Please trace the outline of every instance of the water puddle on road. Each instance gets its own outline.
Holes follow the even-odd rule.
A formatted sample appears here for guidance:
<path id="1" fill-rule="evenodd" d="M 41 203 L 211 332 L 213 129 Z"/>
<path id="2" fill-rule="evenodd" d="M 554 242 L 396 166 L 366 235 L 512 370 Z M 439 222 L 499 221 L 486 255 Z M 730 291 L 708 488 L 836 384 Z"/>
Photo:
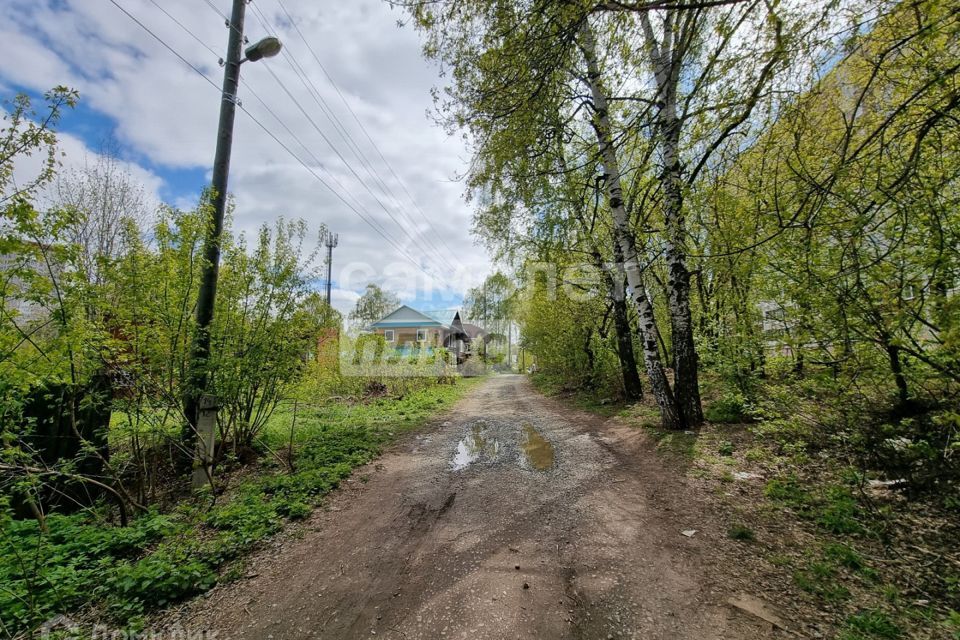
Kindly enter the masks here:
<path id="1" fill-rule="evenodd" d="M 529 466 L 538 471 L 545 471 L 553 467 L 554 463 L 554 448 L 532 425 L 528 424 L 523 425 L 524 438 L 520 445 L 521 452 Z"/>
<path id="2" fill-rule="evenodd" d="M 474 424 L 469 434 L 459 442 L 451 464 L 452 471 L 461 470 L 476 462 L 494 462 L 500 450 L 500 443 L 496 438 L 490 437 L 484 424 Z"/>

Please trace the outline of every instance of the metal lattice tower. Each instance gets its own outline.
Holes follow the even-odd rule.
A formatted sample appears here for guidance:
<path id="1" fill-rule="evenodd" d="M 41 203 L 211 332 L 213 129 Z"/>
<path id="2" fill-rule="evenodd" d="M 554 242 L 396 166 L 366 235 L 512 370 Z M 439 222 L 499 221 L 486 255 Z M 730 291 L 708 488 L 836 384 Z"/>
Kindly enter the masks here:
<path id="1" fill-rule="evenodd" d="M 334 248 L 338 246 L 338 234 L 329 232 L 327 232 L 324 241 L 324 243 L 327 248 L 327 267 L 326 290 L 326 301 L 329 307 L 331 303 L 332 267 L 332 253 Z"/>

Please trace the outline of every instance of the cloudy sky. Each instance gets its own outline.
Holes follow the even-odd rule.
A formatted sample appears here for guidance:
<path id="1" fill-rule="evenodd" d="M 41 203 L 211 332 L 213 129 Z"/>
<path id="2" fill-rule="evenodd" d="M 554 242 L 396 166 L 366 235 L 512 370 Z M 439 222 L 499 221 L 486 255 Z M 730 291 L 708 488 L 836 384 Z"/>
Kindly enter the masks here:
<path id="1" fill-rule="evenodd" d="M 252 43 L 267 34 L 278 34 L 285 46 L 280 57 L 242 65 L 240 97 L 245 111 L 237 114 L 229 189 L 236 201 L 234 228 L 249 234 L 261 224 L 281 217 L 305 219 L 315 234 L 322 223 L 340 234 L 334 257 L 334 305 L 347 311 L 368 282 L 377 282 L 399 293 L 405 302 L 432 309 L 457 306 L 466 288 L 477 284 L 490 269 L 490 261 L 469 235 L 470 213 L 458 179 L 469 161 L 466 146 L 460 136 L 449 137 L 430 121 L 430 88 L 439 82 L 438 69 L 421 59 L 418 35 L 409 27 L 397 27 L 404 15 L 381 0 L 255 0 L 248 6 L 245 33 Z M 6 99 L 20 90 L 36 97 L 57 84 L 79 90 L 81 105 L 64 117 L 60 129 L 66 165 L 88 162 L 104 140 L 113 139 L 134 175 L 157 200 L 185 208 L 195 205 L 200 190 L 208 183 L 214 151 L 222 71 L 218 65 L 228 36 L 223 16 L 230 13 L 231 0 L 114 0 L 204 74 L 215 86 L 184 63 L 109 0 L 1 0 L 0 38 L 5 44 L 0 74 L 0 91 Z"/>

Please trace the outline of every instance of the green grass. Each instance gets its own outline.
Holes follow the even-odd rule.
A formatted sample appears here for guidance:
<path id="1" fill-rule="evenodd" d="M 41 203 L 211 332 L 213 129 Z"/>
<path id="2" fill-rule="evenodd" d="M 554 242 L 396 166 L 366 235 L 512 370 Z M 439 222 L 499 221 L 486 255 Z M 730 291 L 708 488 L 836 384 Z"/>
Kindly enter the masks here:
<path id="1" fill-rule="evenodd" d="M 895 640 L 902 636 L 902 630 L 891 620 L 887 614 L 881 611 L 868 609 L 848 617 L 846 621 L 846 627 L 838 636 L 838 640 L 870 640 L 874 639 Z"/>
<path id="2" fill-rule="evenodd" d="M 644 426 L 647 433 L 654 439 L 658 450 L 690 460 L 695 457 L 696 451 L 697 435 L 678 431 L 664 430 L 650 426 Z"/>
<path id="3" fill-rule="evenodd" d="M 733 540 L 748 542 L 754 541 L 756 539 L 755 532 L 748 526 L 740 524 L 733 524 L 728 531 L 728 537 Z"/>
<path id="4" fill-rule="evenodd" d="M 794 572 L 793 577 L 794 583 L 803 590 L 820 597 L 827 602 L 835 603 L 849 599 L 851 594 L 847 588 L 838 582 L 836 569 L 829 564 L 821 562 L 813 562 L 808 564 L 806 568 Z"/>
<path id="5" fill-rule="evenodd" d="M 0 510 L 0 585 L 0 620 L 8 633 L 29 630 L 58 613 L 67 614 L 85 604 L 96 603 L 114 620 L 136 629 L 147 611 L 203 592 L 226 577 L 241 575 L 229 568 L 261 542 L 278 532 L 287 521 L 306 518 L 324 495 L 337 487 L 356 467 L 376 457 L 384 446 L 401 434 L 416 428 L 458 399 L 479 380 L 459 380 L 456 385 L 433 385 L 396 399 L 381 399 L 368 404 L 331 403 L 298 410 L 293 474 L 268 457 L 261 461 L 266 473 L 243 480 L 212 506 L 208 491 L 180 503 L 170 514 L 152 512 L 136 517 L 126 529 L 104 522 L 104 511 L 48 516 L 48 533 L 42 533 L 36 521 L 11 519 L 8 508 Z M 286 411 L 275 414 L 262 437 L 272 449 L 287 445 L 291 414 Z"/>
<path id="6" fill-rule="evenodd" d="M 615 398 L 613 394 L 598 395 L 598 391 L 594 389 L 580 389 L 572 391 L 565 385 L 564 381 L 559 380 L 542 373 L 530 375 L 530 380 L 537 389 L 545 395 L 552 396 L 565 395 L 567 401 L 580 409 L 606 417 L 617 415 L 622 415 L 634 406 L 625 404 L 622 400 Z"/>
<path id="7" fill-rule="evenodd" d="M 823 529 L 834 534 L 862 534 L 868 532 L 863 523 L 864 515 L 849 488 L 841 485 L 831 485 L 814 489 L 803 486 L 795 476 L 788 475 L 770 480 L 766 485 L 765 493 L 768 498 L 792 509 L 802 517 L 812 520 Z"/>

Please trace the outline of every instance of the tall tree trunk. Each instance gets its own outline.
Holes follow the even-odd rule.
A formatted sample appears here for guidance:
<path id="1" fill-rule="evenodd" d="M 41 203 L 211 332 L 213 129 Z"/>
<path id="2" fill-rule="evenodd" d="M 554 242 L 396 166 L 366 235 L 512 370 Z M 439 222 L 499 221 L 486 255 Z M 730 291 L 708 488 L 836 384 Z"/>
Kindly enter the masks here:
<path id="1" fill-rule="evenodd" d="M 593 124 L 605 173 L 605 185 L 614 225 L 614 240 L 618 247 L 622 261 L 618 266 L 625 275 L 639 318 L 638 327 L 651 389 L 659 406 L 663 427 L 675 429 L 683 428 L 683 422 L 663 367 L 657 342 L 657 330 L 653 307 L 644 285 L 635 238 L 629 225 L 629 219 L 623 199 L 619 166 L 610 127 L 608 100 L 601 86 L 601 76 L 596 54 L 594 35 L 586 20 L 581 28 L 581 46 L 587 65 L 587 78 L 591 92 L 594 110 Z"/>
<path id="2" fill-rule="evenodd" d="M 586 386 L 591 387 L 591 388 L 596 386 L 595 366 L 595 355 L 592 346 L 593 328 L 588 326 L 584 338 L 583 349 L 587 358 L 588 368 L 588 373 L 586 382 Z"/>
<path id="3" fill-rule="evenodd" d="M 613 313 L 617 340 L 618 354 L 620 363 L 625 395 L 628 400 L 640 400 L 643 396 L 643 390 L 636 363 L 625 295 L 621 284 L 619 292 L 614 294 L 613 303 Z"/>
<path id="4" fill-rule="evenodd" d="M 677 89 L 680 78 L 680 56 L 676 55 L 671 32 L 672 23 L 669 11 L 663 41 L 658 43 L 646 13 L 640 15 L 657 85 L 657 113 L 656 131 L 660 149 L 662 166 L 660 181 L 663 193 L 664 247 L 668 271 L 667 291 L 670 316 L 674 371 L 674 394 L 686 425 L 695 426 L 704 422 L 698 383 L 698 360 L 695 346 L 690 301 L 690 273 L 686 264 L 685 238 L 686 230 L 683 205 L 683 167 L 680 155 L 680 137 L 682 125 L 677 113 Z"/>
<path id="5" fill-rule="evenodd" d="M 617 346 L 625 397 L 629 400 L 641 400 L 643 396 L 643 390 L 637 366 L 626 298 L 626 283 L 621 270 L 611 274 L 604 261 L 599 249 L 594 245 L 592 254 L 597 268 L 605 275 L 605 279 L 610 292 L 617 342 Z M 615 242 L 614 251 L 615 261 L 618 266 L 623 263 L 622 251 Z"/>
<path id="6" fill-rule="evenodd" d="M 891 336 L 884 331 L 880 331 L 880 340 L 887 354 L 891 371 L 893 375 L 898 394 L 898 402 L 901 407 L 906 407 L 909 402 L 909 389 L 903 369 L 900 353 L 900 349 L 893 341 Z"/>

